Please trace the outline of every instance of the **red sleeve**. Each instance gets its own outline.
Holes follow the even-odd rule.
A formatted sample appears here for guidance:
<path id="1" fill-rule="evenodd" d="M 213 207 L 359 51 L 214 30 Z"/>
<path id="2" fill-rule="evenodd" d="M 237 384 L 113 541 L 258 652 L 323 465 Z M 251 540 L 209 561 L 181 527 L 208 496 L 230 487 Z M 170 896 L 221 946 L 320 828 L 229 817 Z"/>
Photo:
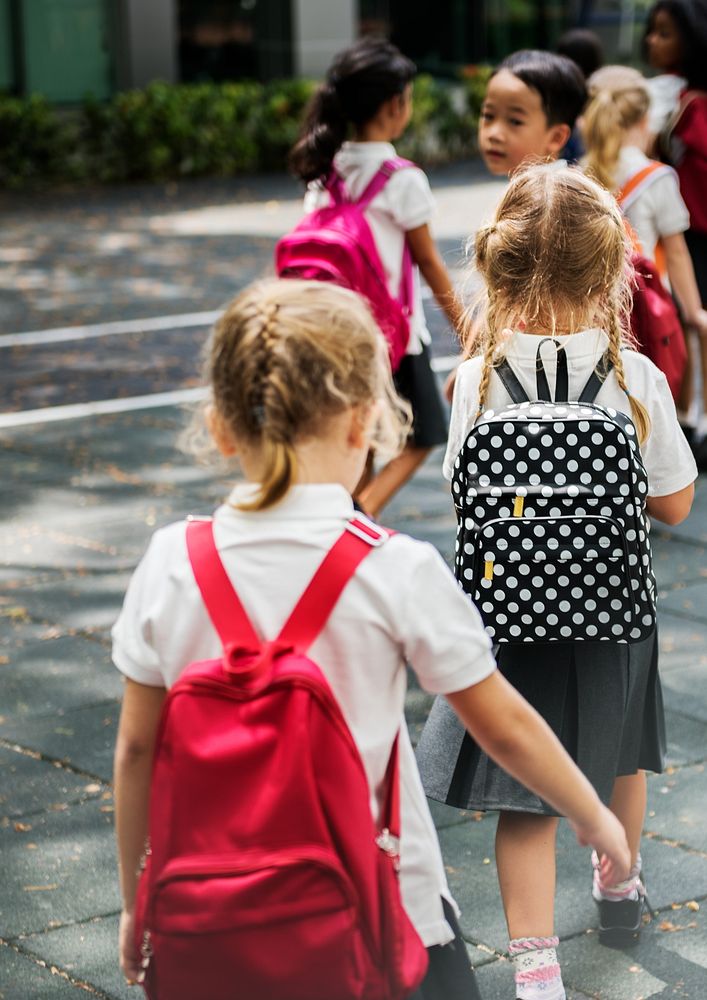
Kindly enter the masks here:
<path id="1" fill-rule="evenodd" d="M 707 159 L 707 97 L 696 97 L 688 104 L 675 127 L 674 134 L 688 147 Z"/>

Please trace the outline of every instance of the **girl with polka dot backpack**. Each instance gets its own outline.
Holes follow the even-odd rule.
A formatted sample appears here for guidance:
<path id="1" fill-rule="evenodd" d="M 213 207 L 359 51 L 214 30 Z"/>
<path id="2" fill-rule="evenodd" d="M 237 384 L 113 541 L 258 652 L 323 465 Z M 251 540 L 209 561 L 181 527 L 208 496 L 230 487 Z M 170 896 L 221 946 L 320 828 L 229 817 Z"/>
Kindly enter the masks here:
<path id="1" fill-rule="evenodd" d="M 458 523 L 455 571 L 459 584 L 479 609 L 503 674 L 545 718 L 600 795 L 624 825 L 632 855 L 631 875 L 616 885 L 603 878 L 594 856 L 593 896 L 599 906 L 599 941 L 619 948 L 638 941 L 646 901 L 639 851 L 646 792 L 645 770 L 662 771 L 666 733 L 657 663 L 656 594 L 649 540 L 649 517 L 674 525 L 690 513 L 697 469 L 680 428 L 665 375 L 626 342 L 630 307 L 630 248 L 616 199 L 578 169 L 537 164 L 515 173 L 491 224 L 480 229 L 475 240 L 476 266 L 486 285 L 485 315 L 473 347 L 478 353 L 459 367 L 443 473 L 451 482 Z M 496 858 L 519 1000 L 562 1000 L 565 996 L 554 933 L 555 846 L 558 812 L 492 762 L 437 698 L 418 745 L 417 756 L 427 795 L 462 809 L 499 810 Z"/>

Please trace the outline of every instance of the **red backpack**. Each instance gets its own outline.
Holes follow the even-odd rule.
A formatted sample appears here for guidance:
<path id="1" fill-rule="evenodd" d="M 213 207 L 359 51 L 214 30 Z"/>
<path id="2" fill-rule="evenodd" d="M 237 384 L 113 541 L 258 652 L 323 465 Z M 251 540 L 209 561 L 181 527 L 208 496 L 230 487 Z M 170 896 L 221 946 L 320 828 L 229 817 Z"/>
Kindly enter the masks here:
<path id="1" fill-rule="evenodd" d="M 223 645 L 223 658 L 190 664 L 167 695 L 159 729 L 151 787 L 149 848 L 138 888 L 136 929 L 146 975 L 144 986 L 150 1000 L 303 1000 L 400 1000 L 415 989 L 426 973 L 427 952 L 402 907 L 397 879 L 399 823 L 398 737 L 394 744 L 387 771 L 383 830 L 376 829 L 370 810 L 368 782 L 358 750 L 327 681 L 307 653 L 361 560 L 389 534 L 362 520 L 352 520 L 323 561 L 276 640 L 264 642 L 256 634 L 217 554 L 210 521 L 192 521 L 187 528 L 188 555 L 204 602 Z"/>
<path id="2" fill-rule="evenodd" d="M 626 218 L 625 225 L 634 246 L 632 261 L 634 271 L 633 286 L 633 303 L 631 315 L 631 328 L 639 349 L 665 374 L 674 399 L 678 398 L 687 360 L 687 349 L 684 334 L 675 302 L 663 283 L 660 273 L 665 272 L 665 253 L 659 240 L 656 249 L 656 263 L 643 255 L 638 236 Z M 667 172 L 672 172 L 671 168 L 656 161 L 652 161 L 629 179 L 616 195 L 620 207 L 625 211 L 647 186 Z"/>
<path id="3" fill-rule="evenodd" d="M 314 211 L 303 218 L 296 228 L 277 243 L 275 250 L 275 265 L 278 276 L 314 280 L 330 281 L 354 291 L 366 298 L 376 319 L 388 342 L 392 370 L 396 371 L 405 354 L 410 336 L 410 319 L 413 301 L 413 262 L 408 242 L 404 240 L 400 290 L 397 299 L 389 293 L 385 272 L 365 211 L 396 171 L 415 165 L 403 158 L 393 158 L 383 163 L 360 197 L 355 201 L 348 200 L 342 178 L 333 169 L 326 186 L 331 198 L 330 205 Z"/>

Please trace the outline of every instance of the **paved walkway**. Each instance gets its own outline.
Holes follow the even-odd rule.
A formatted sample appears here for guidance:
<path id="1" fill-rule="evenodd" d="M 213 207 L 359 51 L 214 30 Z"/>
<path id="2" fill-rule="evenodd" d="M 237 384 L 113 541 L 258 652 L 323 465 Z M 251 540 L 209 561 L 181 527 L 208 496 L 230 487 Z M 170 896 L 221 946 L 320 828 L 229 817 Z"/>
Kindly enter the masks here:
<path id="1" fill-rule="evenodd" d="M 268 262 L 274 238 L 295 215 L 295 192 L 288 181 L 269 180 L 250 184 L 194 185 L 180 192 L 145 190 L 13 205 L 5 211 L 0 247 L 0 370 L 5 416 L 0 413 L 0 553 L 0 1000 L 39 1000 L 90 995 L 115 1000 L 139 995 L 125 987 L 116 965 L 117 891 L 112 833 L 111 766 L 121 682 L 109 659 L 109 632 L 130 574 L 155 526 L 193 512 L 209 512 L 227 486 L 180 455 L 174 443 L 185 413 L 175 404 L 145 409 L 135 395 L 185 389 L 197 382 L 195 365 L 207 324 L 106 332 L 106 322 L 212 312 Z M 651 778 L 644 856 L 651 901 L 660 913 L 633 951 L 612 952 L 597 945 L 587 850 L 577 849 L 567 828 L 561 834 L 557 922 L 566 980 L 572 1000 L 644 1000 L 655 997 L 707 999 L 707 560 L 707 491 L 702 482 L 692 515 L 683 526 L 654 534 L 661 599 L 661 644 L 670 751 L 668 773 Z M 507 1000 L 514 995 L 493 857 L 494 818 L 434 807 L 452 888 L 463 908 L 462 925 L 485 1000 Z M 454 521 L 437 453 L 389 509 L 385 522 L 435 543 L 448 558 L 453 544 Z M 435 177 L 442 205 L 439 232 L 452 265 L 458 264 L 458 245 L 498 194 L 499 186 L 461 168 Z M 408 699 L 410 726 L 418 734 L 430 699 L 413 686 Z M 108 399 L 116 412 L 87 411 L 83 418 L 68 420 L 62 406 Z M 453 345 L 436 313 L 430 309 L 437 356 L 448 354 Z M 46 329 L 98 323 L 93 335 L 74 331 L 51 341 Z M 3 334 L 37 332 L 37 337 L 3 342 Z"/>

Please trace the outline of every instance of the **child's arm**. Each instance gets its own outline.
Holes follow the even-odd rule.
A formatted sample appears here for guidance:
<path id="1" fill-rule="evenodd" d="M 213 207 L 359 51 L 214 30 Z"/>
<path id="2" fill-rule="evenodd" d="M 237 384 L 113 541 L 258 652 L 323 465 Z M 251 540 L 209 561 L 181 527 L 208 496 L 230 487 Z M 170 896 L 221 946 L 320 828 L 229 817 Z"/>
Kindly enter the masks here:
<path id="1" fill-rule="evenodd" d="M 148 811 L 153 752 L 162 707 L 166 693 L 165 688 L 148 686 L 126 679 L 114 759 L 115 817 L 120 883 L 123 905 L 120 923 L 120 963 L 127 980 L 137 980 L 140 970 L 140 957 L 136 950 L 134 939 L 134 908 L 139 864 L 144 850 L 148 829 Z"/>
<path id="2" fill-rule="evenodd" d="M 669 525 L 676 525 L 682 522 L 689 515 L 694 497 L 694 482 L 674 493 L 663 496 L 648 496 L 646 503 L 647 511 L 651 517 Z"/>
<path id="3" fill-rule="evenodd" d="M 444 311 L 454 329 L 458 329 L 462 312 L 462 308 L 453 287 L 446 268 L 430 231 L 429 226 L 425 224 L 407 231 L 406 236 L 414 261 L 433 293 L 437 302 Z"/>
<path id="4" fill-rule="evenodd" d="M 703 309 L 695 276 L 693 263 L 683 233 L 679 233 L 660 238 L 664 249 L 668 275 L 673 291 L 679 302 L 684 320 L 687 325 L 697 327 L 701 336 L 707 338 L 707 312 Z"/>
<path id="5" fill-rule="evenodd" d="M 553 806 L 561 814 L 567 816 L 581 844 L 591 844 L 602 859 L 602 877 L 611 885 L 627 877 L 630 866 L 630 855 L 623 828 L 616 817 L 602 804 L 590 783 L 573 762 L 544 720 L 496 670 L 484 680 L 465 689 L 446 696 L 459 717 L 480 747 L 511 775 Z"/>

